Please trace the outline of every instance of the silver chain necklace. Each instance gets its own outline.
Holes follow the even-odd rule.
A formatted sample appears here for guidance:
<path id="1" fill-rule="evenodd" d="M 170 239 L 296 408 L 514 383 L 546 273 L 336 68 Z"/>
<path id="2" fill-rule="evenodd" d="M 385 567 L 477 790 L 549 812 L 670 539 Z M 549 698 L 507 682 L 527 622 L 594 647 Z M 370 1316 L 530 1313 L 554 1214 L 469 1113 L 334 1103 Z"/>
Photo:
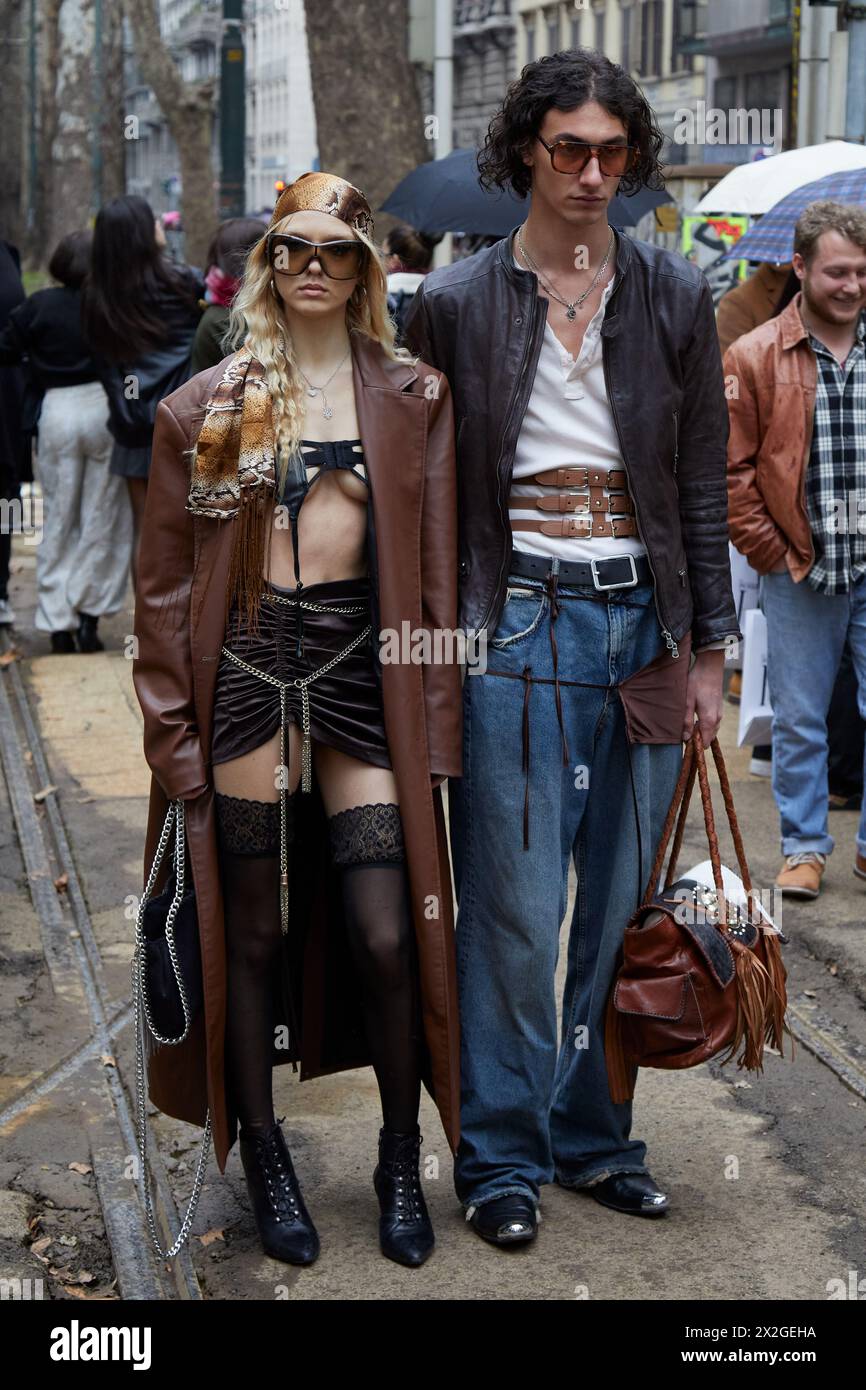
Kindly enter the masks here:
<path id="1" fill-rule="evenodd" d="M 615 235 L 612 229 L 606 254 L 592 282 L 586 290 L 570 302 L 560 296 L 547 280 L 538 266 L 527 252 L 522 237 L 522 228 L 518 228 L 517 236 L 518 246 L 525 260 L 538 276 L 544 286 L 555 299 L 566 307 L 566 317 L 571 321 L 575 320 L 577 308 L 581 307 L 601 278 L 609 262 L 615 242 Z"/>
<path id="2" fill-rule="evenodd" d="M 314 386 L 297 363 L 297 369 L 307 386 L 307 395 L 313 399 L 321 392 L 323 404 L 323 414 L 326 419 L 332 418 L 333 411 L 328 402 L 325 393 L 325 389 L 330 383 L 342 367 L 347 359 L 351 350 L 351 343 L 339 364 L 324 383 L 320 386 Z"/>

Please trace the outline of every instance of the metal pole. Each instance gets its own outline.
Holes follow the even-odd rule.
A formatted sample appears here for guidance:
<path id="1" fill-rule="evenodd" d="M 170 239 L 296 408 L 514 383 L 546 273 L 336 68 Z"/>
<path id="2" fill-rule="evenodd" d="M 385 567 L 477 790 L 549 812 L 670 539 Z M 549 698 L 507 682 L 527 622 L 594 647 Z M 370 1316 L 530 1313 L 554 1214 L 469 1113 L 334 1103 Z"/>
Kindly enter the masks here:
<path id="1" fill-rule="evenodd" d="M 453 0 L 435 0 L 434 51 L 434 112 L 436 119 L 436 157 L 441 158 L 450 153 L 453 147 Z M 434 252 L 434 266 L 449 265 L 452 258 L 452 237 L 449 232 L 437 245 Z"/>
<path id="2" fill-rule="evenodd" d="M 243 215 L 245 208 L 245 58 L 242 19 L 242 0 L 223 0 L 223 11 L 220 77 L 220 106 L 219 113 L 221 166 L 219 204 L 219 219 Z"/>

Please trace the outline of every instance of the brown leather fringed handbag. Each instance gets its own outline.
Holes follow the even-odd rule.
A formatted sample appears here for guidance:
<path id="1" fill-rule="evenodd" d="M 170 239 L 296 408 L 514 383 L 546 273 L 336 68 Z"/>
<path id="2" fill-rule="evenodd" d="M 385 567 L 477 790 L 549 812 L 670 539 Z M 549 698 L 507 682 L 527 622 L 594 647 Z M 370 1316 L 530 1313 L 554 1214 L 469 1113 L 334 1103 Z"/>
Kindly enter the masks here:
<path id="1" fill-rule="evenodd" d="M 736 1057 L 738 1067 L 761 1072 L 765 1043 L 781 1052 L 787 1001 L 779 932 L 769 924 L 755 901 L 725 765 L 717 739 L 711 743 L 746 897 L 745 905 L 726 900 L 703 744 L 697 725 L 684 753 L 683 764 L 642 902 L 627 924 L 623 944 L 623 959 L 607 1002 L 605 1044 L 610 1096 L 616 1103 L 632 1099 L 639 1066 L 683 1070 L 725 1053 L 723 1064 Z M 695 775 L 699 781 L 715 890 L 691 878 L 674 879 Z M 664 890 L 657 892 L 664 858 L 678 809 L 679 815 Z"/>

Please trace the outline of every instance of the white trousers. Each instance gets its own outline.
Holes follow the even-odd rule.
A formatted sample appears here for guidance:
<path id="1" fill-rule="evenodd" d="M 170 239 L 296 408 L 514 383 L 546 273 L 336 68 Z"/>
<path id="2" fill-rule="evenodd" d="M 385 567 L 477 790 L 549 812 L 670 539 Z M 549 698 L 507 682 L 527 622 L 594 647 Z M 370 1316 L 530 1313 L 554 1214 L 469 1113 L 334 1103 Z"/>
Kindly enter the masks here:
<path id="1" fill-rule="evenodd" d="M 108 473 L 113 441 L 107 429 L 108 403 L 101 383 L 96 382 L 49 390 L 45 395 L 39 422 L 38 448 L 34 471 L 43 493 L 43 530 L 36 552 L 38 602 L 35 621 L 38 631 L 77 630 L 80 611 L 97 617 L 119 611 L 124 601 L 129 573 L 133 536 L 132 512 L 125 479 Z"/>

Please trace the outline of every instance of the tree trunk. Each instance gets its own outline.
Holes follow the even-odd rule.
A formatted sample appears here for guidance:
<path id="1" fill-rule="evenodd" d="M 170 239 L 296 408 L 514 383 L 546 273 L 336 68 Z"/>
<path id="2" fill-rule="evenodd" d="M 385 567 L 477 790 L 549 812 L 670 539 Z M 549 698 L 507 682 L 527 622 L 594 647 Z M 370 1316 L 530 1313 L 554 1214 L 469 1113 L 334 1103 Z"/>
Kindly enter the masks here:
<path id="1" fill-rule="evenodd" d="M 100 132 L 94 131 L 94 138 L 100 138 L 102 167 L 101 182 L 101 197 L 103 202 L 125 194 L 125 158 L 126 142 L 123 137 L 124 93 L 122 10 L 118 4 L 103 5 L 102 62 L 102 122 Z"/>
<path id="2" fill-rule="evenodd" d="M 185 83 L 160 33 L 156 0 L 124 0 L 124 8 L 133 33 L 138 64 L 143 78 L 151 88 L 167 123 L 178 152 L 182 188 L 181 209 L 186 260 L 203 268 L 209 244 L 217 224 L 217 178 L 213 163 L 212 142 L 214 111 L 214 84 L 212 80 L 196 83 Z"/>
<path id="3" fill-rule="evenodd" d="M 425 138 L 424 120 L 414 71 L 408 55 L 408 0 L 356 0 L 349 6 L 342 0 L 305 0 L 306 25 L 321 168 L 350 180 L 364 192 L 374 213 L 399 181 L 419 164 L 433 156 L 433 142 Z M 380 241 L 395 220 L 386 214 L 376 214 L 376 236 Z"/>
<path id="4" fill-rule="evenodd" d="M 23 164 L 27 149 L 27 138 L 29 34 L 23 0 L 0 0 L 0 58 L 4 74 L 0 89 L 0 236 L 24 251 L 25 222 Z"/>

